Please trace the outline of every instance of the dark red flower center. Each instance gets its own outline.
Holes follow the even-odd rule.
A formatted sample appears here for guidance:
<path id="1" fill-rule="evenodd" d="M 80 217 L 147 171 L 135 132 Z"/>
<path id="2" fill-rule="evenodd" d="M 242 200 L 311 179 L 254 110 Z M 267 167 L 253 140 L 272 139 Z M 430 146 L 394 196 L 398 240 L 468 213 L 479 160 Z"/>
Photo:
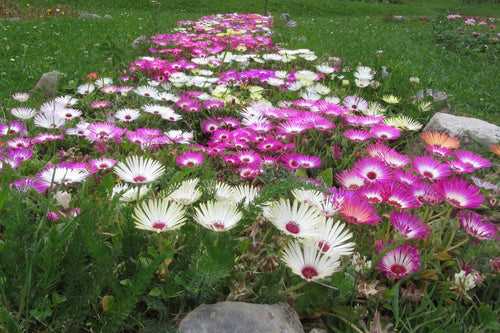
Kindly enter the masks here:
<path id="1" fill-rule="evenodd" d="M 99 166 L 100 169 L 105 169 L 109 166 L 105 163 L 101 163 Z"/>
<path id="2" fill-rule="evenodd" d="M 422 173 L 423 176 L 430 179 L 434 178 L 434 176 L 430 171 L 426 171 Z"/>
<path id="3" fill-rule="evenodd" d="M 192 167 L 196 164 L 192 161 L 189 161 L 185 164 L 187 165 L 185 166 Z"/>
<path id="4" fill-rule="evenodd" d="M 225 228 L 225 227 L 224 223 L 220 222 L 216 222 L 212 224 L 213 228 L 217 230 L 224 230 Z"/>
<path id="5" fill-rule="evenodd" d="M 285 226 L 285 229 L 289 232 L 293 234 L 298 234 L 300 232 L 300 228 L 298 224 L 297 223 L 293 221 L 289 221 Z"/>
<path id="6" fill-rule="evenodd" d="M 326 241 L 319 241 L 318 243 L 318 247 L 320 250 L 320 251 L 324 252 L 328 252 L 331 247 Z"/>
<path id="7" fill-rule="evenodd" d="M 391 199 L 390 199 L 386 202 L 390 205 L 398 208 L 402 208 L 402 206 L 398 201 Z"/>
<path id="8" fill-rule="evenodd" d="M 297 161 L 293 160 L 291 160 L 290 163 L 289 163 L 291 167 L 295 168 L 299 166 L 299 163 Z"/>
<path id="9" fill-rule="evenodd" d="M 371 171 L 366 174 L 366 175 L 368 179 L 373 180 L 377 178 L 377 174 L 373 171 Z"/>
<path id="10" fill-rule="evenodd" d="M 146 179 L 146 177 L 139 175 L 133 178 L 134 183 L 135 182 L 140 183 L 145 181 Z"/>
<path id="11" fill-rule="evenodd" d="M 390 267 L 391 272 L 397 275 L 401 275 L 406 273 L 407 271 L 406 267 L 402 266 L 404 265 L 395 264 Z"/>
<path id="12" fill-rule="evenodd" d="M 166 226 L 167 225 L 163 222 L 160 221 L 153 223 L 152 228 L 158 230 L 163 230 Z"/>
<path id="13" fill-rule="evenodd" d="M 319 275 L 318 271 L 314 267 L 310 266 L 305 266 L 302 270 L 301 272 L 305 279 L 310 280 Z"/>

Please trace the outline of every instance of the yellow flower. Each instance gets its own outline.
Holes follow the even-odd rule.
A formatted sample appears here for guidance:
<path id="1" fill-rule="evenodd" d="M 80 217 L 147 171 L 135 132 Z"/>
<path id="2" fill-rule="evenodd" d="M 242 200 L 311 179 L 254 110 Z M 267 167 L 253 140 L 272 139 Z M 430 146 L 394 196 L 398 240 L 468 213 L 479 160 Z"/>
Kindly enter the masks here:
<path id="1" fill-rule="evenodd" d="M 388 104 L 397 104 L 401 101 L 400 100 L 397 96 L 391 95 L 384 95 L 382 98 L 382 100 Z"/>

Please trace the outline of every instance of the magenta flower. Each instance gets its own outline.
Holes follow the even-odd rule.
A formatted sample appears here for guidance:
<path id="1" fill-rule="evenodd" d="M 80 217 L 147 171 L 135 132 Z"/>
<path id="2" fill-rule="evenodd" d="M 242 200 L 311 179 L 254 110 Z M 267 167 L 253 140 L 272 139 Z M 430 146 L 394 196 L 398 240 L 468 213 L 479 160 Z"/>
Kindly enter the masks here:
<path id="1" fill-rule="evenodd" d="M 182 167 L 192 168 L 195 167 L 202 165 L 205 159 L 203 153 L 196 151 L 187 151 L 177 156 L 176 161 L 177 166 Z"/>
<path id="2" fill-rule="evenodd" d="M 392 179 L 392 171 L 386 164 L 379 160 L 375 158 L 370 157 L 366 157 L 359 160 L 354 164 L 353 169 L 359 175 L 364 178 L 365 182 L 369 183 L 389 180 Z"/>
<path id="3" fill-rule="evenodd" d="M 496 238 L 497 231 L 498 229 L 496 225 L 487 221 L 484 217 L 474 212 L 465 210 L 459 212 L 458 217 L 461 227 L 470 235 L 480 240 L 492 240 Z"/>
<path id="4" fill-rule="evenodd" d="M 401 209 L 407 209 L 420 207 L 421 203 L 417 200 L 412 191 L 410 186 L 402 183 L 392 182 L 384 183 L 384 201 L 389 205 Z"/>
<path id="5" fill-rule="evenodd" d="M 423 222 L 420 218 L 409 214 L 405 212 L 399 212 L 393 211 L 390 217 L 390 221 L 392 225 L 401 235 L 407 239 L 424 239 L 428 237 L 431 231 L 429 226 Z"/>
<path id="6" fill-rule="evenodd" d="M 117 162 L 117 161 L 113 159 L 104 157 L 102 157 L 98 159 L 93 159 L 88 162 L 88 168 L 91 173 L 95 173 L 102 170 L 112 169 Z"/>
<path id="7" fill-rule="evenodd" d="M 474 170 L 478 170 L 483 168 L 487 168 L 491 167 L 491 163 L 489 160 L 482 157 L 472 152 L 464 150 L 459 150 L 454 153 L 456 159 L 465 165 L 470 167 L 474 169 Z"/>
<path id="8" fill-rule="evenodd" d="M 383 124 L 373 126 L 370 130 L 370 133 L 372 136 L 381 140 L 394 140 L 400 137 L 400 130 L 397 128 L 393 127 Z"/>
<path id="9" fill-rule="evenodd" d="M 351 190 L 356 190 L 362 187 L 365 183 L 365 178 L 363 178 L 356 170 L 350 169 L 352 170 L 345 170 L 341 172 L 336 175 L 337 181 L 345 188 Z"/>
<path id="10" fill-rule="evenodd" d="M 380 217 L 377 213 L 374 207 L 366 200 L 362 197 L 358 195 L 350 193 L 350 195 L 346 195 L 344 199 L 340 213 L 344 220 L 349 223 L 356 224 L 366 224 L 371 225 L 380 223 Z"/>
<path id="11" fill-rule="evenodd" d="M 343 136 L 347 138 L 348 140 L 356 142 L 363 142 L 369 140 L 372 136 L 370 132 L 364 130 L 352 129 L 348 129 L 350 130 L 346 130 L 343 134 Z"/>
<path id="12" fill-rule="evenodd" d="M 388 279 L 398 280 L 418 271 L 420 268 L 420 255 L 418 249 L 410 245 L 404 244 L 386 253 L 379 263 L 378 268 Z"/>
<path id="13" fill-rule="evenodd" d="M 444 198 L 449 204 L 457 208 L 467 208 L 471 209 L 480 207 L 484 200 L 483 196 L 480 192 L 479 188 L 474 185 L 469 183 L 461 178 L 451 178 L 440 180 L 436 185 L 436 189 Z"/>
<path id="14" fill-rule="evenodd" d="M 416 171 L 419 175 L 425 179 L 433 181 L 441 179 L 447 177 L 451 174 L 451 170 L 447 164 L 438 162 L 430 157 L 424 156 L 416 157 L 413 162 L 413 166 Z"/>

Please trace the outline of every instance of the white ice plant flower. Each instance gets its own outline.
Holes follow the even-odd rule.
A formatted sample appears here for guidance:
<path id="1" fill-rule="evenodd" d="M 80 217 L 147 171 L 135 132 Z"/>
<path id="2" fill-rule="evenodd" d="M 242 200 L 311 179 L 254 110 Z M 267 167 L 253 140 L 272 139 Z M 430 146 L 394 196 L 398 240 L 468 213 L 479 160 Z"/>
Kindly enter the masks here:
<path id="1" fill-rule="evenodd" d="M 321 223 L 325 223 L 325 218 L 317 208 L 295 200 L 291 202 L 285 199 L 282 199 L 269 205 L 266 209 L 266 218 L 281 231 L 288 235 L 301 238 L 312 238 L 317 236 L 319 227 Z"/>
<path id="2" fill-rule="evenodd" d="M 164 173 L 165 169 L 163 165 L 158 161 L 144 157 L 135 155 L 126 158 L 125 161 L 117 163 L 113 169 L 116 175 L 125 182 L 136 184 L 145 184 L 150 183 L 158 179 Z"/>
<path id="3" fill-rule="evenodd" d="M 317 245 L 321 252 L 325 253 L 327 255 L 340 257 L 352 254 L 354 249 L 355 243 L 350 241 L 352 238 L 352 233 L 347 228 L 345 224 L 340 221 L 335 222 L 331 219 L 328 219 L 324 224 L 320 226 L 320 232 L 316 239 Z"/>
<path id="4" fill-rule="evenodd" d="M 358 66 L 354 74 L 355 79 L 355 83 L 357 87 L 364 88 L 370 85 L 370 84 L 373 79 L 375 73 L 370 67 L 364 66 Z"/>
<path id="5" fill-rule="evenodd" d="M 135 221 L 136 228 L 144 230 L 153 231 L 158 233 L 171 230 L 174 230 L 182 226 L 186 222 L 185 213 L 185 207 L 167 199 L 151 199 L 144 202 L 135 208 L 133 217 Z"/>
<path id="6" fill-rule="evenodd" d="M 38 111 L 32 108 L 20 107 L 16 108 L 11 109 L 11 114 L 15 117 L 19 119 L 26 120 L 33 118 L 36 114 L 37 112 Z"/>
<path id="7" fill-rule="evenodd" d="M 197 208 L 195 210 L 194 220 L 199 224 L 212 231 L 221 232 L 229 230 L 235 227 L 242 217 L 242 214 L 234 203 L 227 201 L 210 201 L 202 204 Z"/>
<path id="8" fill-rule="evenodd" d="M 314 281 L 322 279 L 331 275 L 340 270 L 340 261 L 338 256 L 329 256 L 321 252 L 317 245 L 314 241 L 309 240 L 302 243 L 294 239 L 284 250 L 281 257 L 282 261 L 296 274 L 306 281 Z"/>
<path id="9" fill-rule="evenodd" d="M 75 168 L 71 168 L 56 166 L 51 167 L 47 168 L 40 173 L 38 177 L 40 180 L 50 185 L 64 185 L 83 182 L 90 174 L 86 169 Z"/>
<path id="10" fill-rule="evenodd" d="M 120 202 L 126 203 L 135 201 L 140 199 L 146 195 L 149 192 L 150 188 L 149 186 L 134 186 L 126 184 L 118 184 L 113 187 L 111 196 L 112 198 L 117 197 Z"/>
<path id="11" fill-rule="evenodd" d="M 175 190 L 168 195 L 167 198 L 176 202 L 183 205 L 189 205 L 197 201 L 201 197 L 202 193 L 197 187 L 199 182 L 199 178 L 193 178 L 195 179 L 190 179 L 183 181 L 180 185 L 175 188 Z"/>

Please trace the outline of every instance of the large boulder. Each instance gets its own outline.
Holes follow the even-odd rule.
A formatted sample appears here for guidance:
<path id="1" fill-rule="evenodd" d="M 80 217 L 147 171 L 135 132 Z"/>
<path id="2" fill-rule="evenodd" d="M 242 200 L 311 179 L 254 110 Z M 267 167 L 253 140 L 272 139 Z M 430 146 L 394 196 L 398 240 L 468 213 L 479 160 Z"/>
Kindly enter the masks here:
<path id="1" fill-rule="evenodd" d="M 444 131 L 454 136 L 464 139 L 465 142 L 469 141 L 476 142 L 487 146 L 498 143 L 500 142 L 500 127 L 482 120 L 474 118 L 458 116 L 446 113 L 438 112 L 430 119 L 429 123 L 425 126 L 424 131 L 432 130 L 439 131 Z"/>
<path id="2" fill-rule="evenodd" d="M 272 305 L 260 304 L 253 304 L 241 302 L 221 302 L 216 304 L 206 305 L 201 305 L 191 312 L 181 321 L 179 329 L 181 333 L 285 333 L 304 333 L 302 325 L 296 312 L 288 304 L 276 304 Z"/>

